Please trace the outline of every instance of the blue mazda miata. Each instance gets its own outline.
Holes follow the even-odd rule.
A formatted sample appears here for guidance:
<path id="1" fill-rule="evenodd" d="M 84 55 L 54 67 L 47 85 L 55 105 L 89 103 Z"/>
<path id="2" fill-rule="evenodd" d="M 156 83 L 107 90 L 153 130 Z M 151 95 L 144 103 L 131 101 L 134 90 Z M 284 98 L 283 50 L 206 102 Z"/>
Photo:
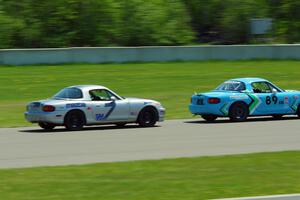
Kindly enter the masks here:
<path id="1" fill-rule="evenodd" d="M 207 121 L 213 121 L 219 117 L 229 117 L 231 121 L 245 121 L 248 116 L 272 116 L 275 118 L 280 118 L 284 115 L 298 115 L 300 118 L 300 108 L 299 104 L 300 98 L 300 91 L 287 90 L 283 90 L 267 80 L 259 78 L 240 78 L 236 79 L 232 79 L 224 82 L 214 90 L 210 92 L 196 94 L 192 96 L 189 108 L 190 112 L 195 115 L 200 115 Z"/>

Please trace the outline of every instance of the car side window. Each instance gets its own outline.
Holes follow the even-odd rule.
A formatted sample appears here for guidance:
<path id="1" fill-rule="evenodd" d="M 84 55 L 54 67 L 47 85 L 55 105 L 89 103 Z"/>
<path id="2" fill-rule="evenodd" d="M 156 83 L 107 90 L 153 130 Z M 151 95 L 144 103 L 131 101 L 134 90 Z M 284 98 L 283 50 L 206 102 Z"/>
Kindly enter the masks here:
<path id="1" fill-rule="evenodd" d="M 89 93 L 92 101 L 110 101 L 112 96 L 112 94 L 106 90 L 104 89 L 98 89 L 96 90 L 91 90 Z"/>
<path id="2" fill-rule="evenodd" d="M 272 91 L 268 83 L 266 82 L 255 82 L 251 84 L 253 89 L 253 92 L 256 93 L 271 93 Z"/>
<path id="3" fill-rule="evenodd" d="M 276 92 L 277 93 L 282 92 L 277 88 L 272 85 L 273 84 L 268 83 L 269 86 L 272 92 Z"/>

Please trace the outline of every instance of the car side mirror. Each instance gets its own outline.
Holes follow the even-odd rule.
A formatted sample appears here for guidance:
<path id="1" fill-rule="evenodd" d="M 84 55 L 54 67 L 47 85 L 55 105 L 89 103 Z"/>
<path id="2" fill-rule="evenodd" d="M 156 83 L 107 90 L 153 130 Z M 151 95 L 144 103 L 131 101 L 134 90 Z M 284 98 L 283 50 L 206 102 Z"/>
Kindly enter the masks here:
<path id="1" fill-rule="evenodd" d="M 114 96 L 113 96 L 109 99 L 112 101 L 116 101 L 118 99 Z"/>
<path id="2" fill-rule="evenodd" d="M 276 89 L 272 88 L 272 93 L 274 94 L 278 92 Z"/>

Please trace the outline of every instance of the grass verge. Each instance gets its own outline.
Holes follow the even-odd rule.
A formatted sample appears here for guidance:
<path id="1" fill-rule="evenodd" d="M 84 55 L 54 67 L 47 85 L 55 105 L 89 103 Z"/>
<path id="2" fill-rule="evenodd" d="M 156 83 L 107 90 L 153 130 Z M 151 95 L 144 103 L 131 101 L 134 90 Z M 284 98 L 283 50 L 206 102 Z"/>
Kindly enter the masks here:
<path id="1" fill-rule="evenodd" d="M 76 200 L 94 200 L 98 199 L 113 200 L 131 200 L 135 199 L 144 200 L 152 200 L 156 199 L 171 200 L 194 200 L 227 197 L 266 195 L 293 193 L 300 193 L 300 152 L 280 152 L 278 153 L 264 153 L 244 155 L 224 156 L 192 158 L 162 160 L 152 161 L 141 161 L 117 163 L 109 163 L 75 166 L 33 168 L 0 170 L 0 189 L 1 199 L 10 200 L 27 200 L 35 199 L 52 200 L 56 199 L 65 200 L 69 199 Z"/>
<path id="2" fill-rule="evenodd" d="M 35 100 L 48 98 L 64 87 L 72 85 L 85 84 L 97 84 L 106 86 L 123 96 L 129 96 L 155 99 L 163 103 L 167 110 L 167 119 L 178 118 L 188 118 L 192 117 L 187 108 L 190 100 L 190 96 L 195 92 L 210 91 L 225 80 L 238 77 L 261 77 L 266 78 L 283 88 L 288 89 L 300 89 L 300 61 L 210 61 L 208 62 L 181 62 L 157 63 L 108 64 L 90 65 L 91 64 L 40 66 L 25 66 L 21 67 L 11 66 L 0 66 L 0 127 L 17 126 L 25 126 L 31 124 L 25 122 L 23 114 L 27 102 Z"/>

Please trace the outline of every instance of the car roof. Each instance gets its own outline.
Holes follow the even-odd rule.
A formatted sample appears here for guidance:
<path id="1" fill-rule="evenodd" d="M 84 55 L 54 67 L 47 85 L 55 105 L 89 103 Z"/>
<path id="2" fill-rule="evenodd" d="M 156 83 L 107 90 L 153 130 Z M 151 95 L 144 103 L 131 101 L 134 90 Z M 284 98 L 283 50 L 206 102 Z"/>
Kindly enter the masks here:
<path id="1" fill-rule="evenodd" d="M 87 99 L 89 96 L 89 91 L 92 90 L 100 89 L 104 89 L 109 91 L 119 98 L 122 99 L 124 98 L 120 96 L 111 90 L 103 86 L 99 85 L 73 85 L 75 86 L 70 86 L 65 88 L 76 88 L 80 89 L 83 93 L 84 98 Z"/>
<path id="2" fill-rule="evenodd" d="M 246 78 L 237 78 L 229 80 L 231 81 L 238 81 L 243 82 L 247 84 L 249 84 L 255 82 L 269 82 L 268 80 L 260 78 L 254 77 L 248 77 Z"/>
<path id="3" fill-rule="evenodd" d="M 106 87 L 99 85 L 73 85 L 75 86 L 71 86 L 67 88 L 77 88 L 83 90 L 99 89 L 108 89 Z"/>

